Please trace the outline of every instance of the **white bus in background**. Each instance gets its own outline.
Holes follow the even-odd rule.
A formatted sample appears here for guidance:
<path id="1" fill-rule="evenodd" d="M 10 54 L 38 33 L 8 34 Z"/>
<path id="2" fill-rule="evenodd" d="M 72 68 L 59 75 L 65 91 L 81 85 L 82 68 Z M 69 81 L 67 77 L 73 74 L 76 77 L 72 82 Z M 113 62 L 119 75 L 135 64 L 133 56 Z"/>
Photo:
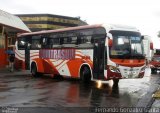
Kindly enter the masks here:
<path id="1" fill-rule="evenodd" d="M 151 61 L 154 54 L 153 43 L 153 42 L 150 36 L 146 35 L 144 35 L 142 36 L 143 40 L 144 52 L 147 62 L 146 61 L 147 64 Z"/>

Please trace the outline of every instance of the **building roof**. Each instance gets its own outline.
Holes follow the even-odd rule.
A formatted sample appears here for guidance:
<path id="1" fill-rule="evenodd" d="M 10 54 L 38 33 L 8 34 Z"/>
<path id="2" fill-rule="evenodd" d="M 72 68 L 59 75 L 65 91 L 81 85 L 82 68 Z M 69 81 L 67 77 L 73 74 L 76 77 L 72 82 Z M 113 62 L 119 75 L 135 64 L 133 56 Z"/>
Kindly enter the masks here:
<path id="1" fill-rule="evenodd" d="M 29 27 L 32 32 L 46 30 L 50 30 L 63 28 L 70 27 L 85 25 L 87 25 L 87 23 L 81 20 L 80 17 L 72 17 L 59 15 L 49 14 L 16 14 L 16 16 L 17 16 Z"/>
<path id="2" fill-rule="evenodd" d="M 0 10 L 0 25 L 2 25 L 16 29 L 17 32 L 30 32 L 29 28 L 24 24 L 20 18 L 11 14 L 4 11 Z"/>
<path id="3" fill-rule="evenodd" d="M 46 17 L 44 16 L 50 17 L 54 17 L 67 19 L 78 20 L 81 18 L 79 17 L 72 17 L 59 15 L 51 14 L 16 14 L 16 16 L 21 17 Z"/>

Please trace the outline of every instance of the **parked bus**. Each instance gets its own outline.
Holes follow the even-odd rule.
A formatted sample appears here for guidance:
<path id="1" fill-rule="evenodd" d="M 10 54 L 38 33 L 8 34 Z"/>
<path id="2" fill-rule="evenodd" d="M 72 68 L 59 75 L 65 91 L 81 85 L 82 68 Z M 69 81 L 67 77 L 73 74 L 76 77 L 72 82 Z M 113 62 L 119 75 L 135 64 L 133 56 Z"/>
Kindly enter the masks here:
<path id="1" fill-rule="evenodd" d="M 154 55 L 153 42 L 151 39 L 151 37 L 147 35 L 144 35 L 142 36 L 143 40 L 144 52 L 146 59 L 147 64 L 149 64 L 152 59 L 153 55 Z"/>
<path id="2" fill-rule="evenodd" d="M 82 81 L 87 82 L 93 80 L 109 80 L 113 79 L 114 83 L 118 83 L 119 79 L 128 78 L 141 78 L 144 76 L 145 64 L 145 57 L 143 53 L 143 49 L 142 38 L 140 32 L 136 28 L 127 26 L 115 25 L 87 25 L 85 26 L 73 27 L 55 30 L 42 31 L 36 32 L 19 34 L 17 39 L 15 52 L 16 62 L 16 66 L 23 67 L 23 69 L 31 70 L 32 76 L 39 76 L 43 74 L 60 75 L 67 76 L 65 77 L 80 78 Z"/>
<path id="3" fill-rule="evenodd" d="M 151 73 L 152 71 L 153 75 L 155 73 L 160 72 L 160 49 L 154 49 L 154 53 L 155 52 L 150 62 Z"/>

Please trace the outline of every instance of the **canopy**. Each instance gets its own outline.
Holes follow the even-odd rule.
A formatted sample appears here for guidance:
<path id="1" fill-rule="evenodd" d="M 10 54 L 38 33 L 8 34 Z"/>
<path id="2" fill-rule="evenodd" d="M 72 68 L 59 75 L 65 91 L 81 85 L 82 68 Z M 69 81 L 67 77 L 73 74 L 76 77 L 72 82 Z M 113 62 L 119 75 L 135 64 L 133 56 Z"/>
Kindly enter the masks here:
<path id="1" fill-rule="evenodd" d="M 17 29 L 17 32 L 30 32 L 29 28 L 24 24 L 20 18 L 11 14 L 4 11 L 0 10 L 0 25 L 2 25 L 13 28 Z"/>

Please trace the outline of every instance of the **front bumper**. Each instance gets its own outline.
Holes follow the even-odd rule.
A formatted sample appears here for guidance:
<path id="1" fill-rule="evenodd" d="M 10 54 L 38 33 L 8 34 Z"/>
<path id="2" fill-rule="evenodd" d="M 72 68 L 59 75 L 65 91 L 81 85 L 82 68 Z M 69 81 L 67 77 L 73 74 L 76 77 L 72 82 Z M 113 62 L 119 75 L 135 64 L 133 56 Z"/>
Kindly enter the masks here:
<path id="1" fill-rule="evenodd" d="M 108 68 L 107 69 L 107 79 L 130 79 L 139 78 L 143 78 L 144 74 L 145 68 L 144 66 L 140 67 L 133 67 L 135 68 L 129 67 L 119 66 L 119 72 L 114 72 Z"/>

